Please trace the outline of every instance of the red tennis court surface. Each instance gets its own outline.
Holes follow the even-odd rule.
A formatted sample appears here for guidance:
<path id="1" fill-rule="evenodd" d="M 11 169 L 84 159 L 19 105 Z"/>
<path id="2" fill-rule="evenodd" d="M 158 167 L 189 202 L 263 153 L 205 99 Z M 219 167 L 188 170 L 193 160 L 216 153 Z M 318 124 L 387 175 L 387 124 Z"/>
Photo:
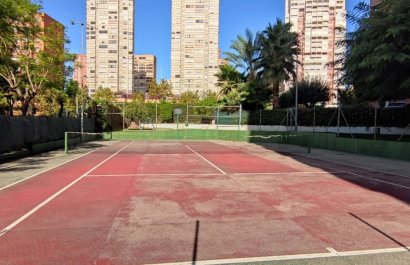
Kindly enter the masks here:
<path id="1" fill-rule="evenodd" d="M 122 264 L 147 264 L 172 263 L 193 264 L 197 261 L 208 261 L 202 264 L 254 263 L 260 261 L 347 256 L 363 254 L 406 252 L 410 243 L 410 176 L 398 175 L 295 154 L 282 154 L 256 145 L 222 142 L 157 141 L 153 142 L 117 142 L 16 185 L 0 191 L 0 265 L 59 264 Z"/>

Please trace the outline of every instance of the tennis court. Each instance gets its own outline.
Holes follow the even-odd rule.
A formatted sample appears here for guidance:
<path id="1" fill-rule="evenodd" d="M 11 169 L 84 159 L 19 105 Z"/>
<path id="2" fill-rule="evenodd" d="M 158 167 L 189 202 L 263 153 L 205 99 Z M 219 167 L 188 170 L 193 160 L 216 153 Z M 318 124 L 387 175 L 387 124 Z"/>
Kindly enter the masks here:
<path id="1" fill-rule="evenodd" d="M 187 264 L 410 264 L 410 177 L 408 163 L 392 161 L 383 171 L 379 162 L 389 159 L 372 159 L 347 163 L 336 159 L 331 155 L 315 155 L 300 151 L 294 152 L 284 146 L 279 152 L 274 145 L 221 141 L 112 141 L 100 145 L 79 155 L 69 155 L 67 159 L 33 175 L 23 172 L 25 176 L 0 188 L 0 265 L 41 264 Z"/>

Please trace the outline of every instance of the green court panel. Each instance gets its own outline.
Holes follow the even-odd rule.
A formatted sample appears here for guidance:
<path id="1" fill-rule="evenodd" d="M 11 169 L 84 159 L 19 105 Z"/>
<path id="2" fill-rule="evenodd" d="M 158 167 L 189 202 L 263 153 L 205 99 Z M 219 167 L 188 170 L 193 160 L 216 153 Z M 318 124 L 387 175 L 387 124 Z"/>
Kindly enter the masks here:
<path id="1" fill-rule="evenodd" d="M 240 141 L 259 143 L 268 143 L 289 144 L 329 150 L 340 151 L 359 154 L 405 160 L 410 160 L 410 143 L 406 142 L 379 141 L 360 139 L 337 138 L 335 134 L 325 133 L 307 133 L 301 132 L 297 133 L 291 132 L 271 132 L 249 131 L 227 130 L 200 130 L 190 129 L 188 130 L 169 130 L 147 131 L 120 131 L 112 133 L 112 140 L 217 140 Z"/>

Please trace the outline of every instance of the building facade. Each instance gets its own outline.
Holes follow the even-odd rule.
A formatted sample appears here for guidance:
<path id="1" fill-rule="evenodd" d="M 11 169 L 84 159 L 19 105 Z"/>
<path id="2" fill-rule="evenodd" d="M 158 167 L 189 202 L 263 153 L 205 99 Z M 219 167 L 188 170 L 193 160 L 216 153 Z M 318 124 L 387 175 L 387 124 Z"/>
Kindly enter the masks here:
<path id="1" fill-rule="evenodd" d="M 87 58 L 85 54 L 77 54 L 74 63 L 74 67 L 73 80 L 77 82 L 79 82 L 78 83 L 80 87 L 84 87 L 88 84 L 86 83 L 87 69 Z"/>
<path id="2" fill-rule="evenodd" d="M 144 55 L 134 55 L 134 61 L 133 59 L 134 64 L 133 69 L 133 91 L 140 92 L 146 92 L 150 83 L 156 80 L 156 65 L 157 61 L 155 56 L 146 54 Z"/>
<path id="3" fill-rule="evenodd" d="M 219 0 L 172 0 L 172 16 L 171 49 L 171 83 L 174 94 L 178 95 L 186 91 L 200 92 L 211 91 L 218 91 L 216 75 L 219 69 L 218 64 L 219 32 Z"/>
<path id="4" fill-rule="evenodd" d="M 37 14 L 38 25 L 40 28 L 41 33 L 43 34 L 45 38 L 43 39 L 53 38 L 55 37 L 60 38 L 63 47 L 61 48 L 64 48 L 64 33 L 65 29 L 64 25 L 59 22 L 47 14 L 43 12 Z M 47 48 L 47 43 L 43 40 L 40 37 L 36 43 L 36 49 L 39 50 L 43 51 L 48 52 L 51 50 Z"/>
<path id="5" fill-rule="evenodd" d="M 335 96 L 339 87 L 338 80 L 341 76 L 341 65 L 331 65 L 343 56 L 345 52 L 345 48 L 336 44 L 344 38 L 344 34 L 343 29 L 346 29 L 346 5 L 345 0 L 286 0 L 286 22 L 292 23 L 292 30 L 298 33 L 299 38 L 300 52 L 298 59 L 301 64 L 298 68 L 298 79 L 319 79 L 327 84 L 331 91 Z M 332 97 L 331 104 L 336 104 L 336 97 Z"/>
<path id="6" fill-rule="evenodd" d="M 87 0 L 87 79 L 87 86 L 91 96 L 99 87 L 110 88 L 114 93 L 121 94 L 132 94 L 132 73 L 133 61 L 134 39 L 134 0 Z"/>

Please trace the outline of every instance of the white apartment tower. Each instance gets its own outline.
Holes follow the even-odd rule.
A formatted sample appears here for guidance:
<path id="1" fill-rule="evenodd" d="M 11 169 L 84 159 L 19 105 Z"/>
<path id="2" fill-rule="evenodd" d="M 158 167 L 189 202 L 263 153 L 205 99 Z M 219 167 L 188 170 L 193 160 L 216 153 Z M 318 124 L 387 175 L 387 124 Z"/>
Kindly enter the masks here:
<path id="1" fill-rule="evenodd" d="M 337 43 L 344 38 L 344 33 L 339 29 L 346 29 L 346 5 L 345 0 L 286 0 L 286 21 L 293 24 L 292 30 L 298 33 L 301 52 L 298 58 L 302 65 L 298 69 L 298 79 L 320 79 L 326 83 L 335 95 L 338 87 L 337 79 L 341 76 L 340 65 L 332 66 L 328 64 L 337 61 L 345 52 L 345 48 L 341 47 Z M 331 103 L 335 103 L 335 99 L 333 99 Z"/>
<path id="2" fill-rule="evenodd" d="M 134 39 L 134 0 L 87 0 L 87 85 L 91 96 L 99 87 L 110 88 L 114 93 L 127 94 L 132 93 L 132 77 Z"/>
<path id="3" fill-rule="evenodd" d="M 171 67 L 171 82 L 174 94 L 178 95 L 185 91 L 202 92 L 219 90 L 216 85 L 217 81 L 216 75 L 218 71 L 219 25 L 219 0 L 172 0 Z"/>

